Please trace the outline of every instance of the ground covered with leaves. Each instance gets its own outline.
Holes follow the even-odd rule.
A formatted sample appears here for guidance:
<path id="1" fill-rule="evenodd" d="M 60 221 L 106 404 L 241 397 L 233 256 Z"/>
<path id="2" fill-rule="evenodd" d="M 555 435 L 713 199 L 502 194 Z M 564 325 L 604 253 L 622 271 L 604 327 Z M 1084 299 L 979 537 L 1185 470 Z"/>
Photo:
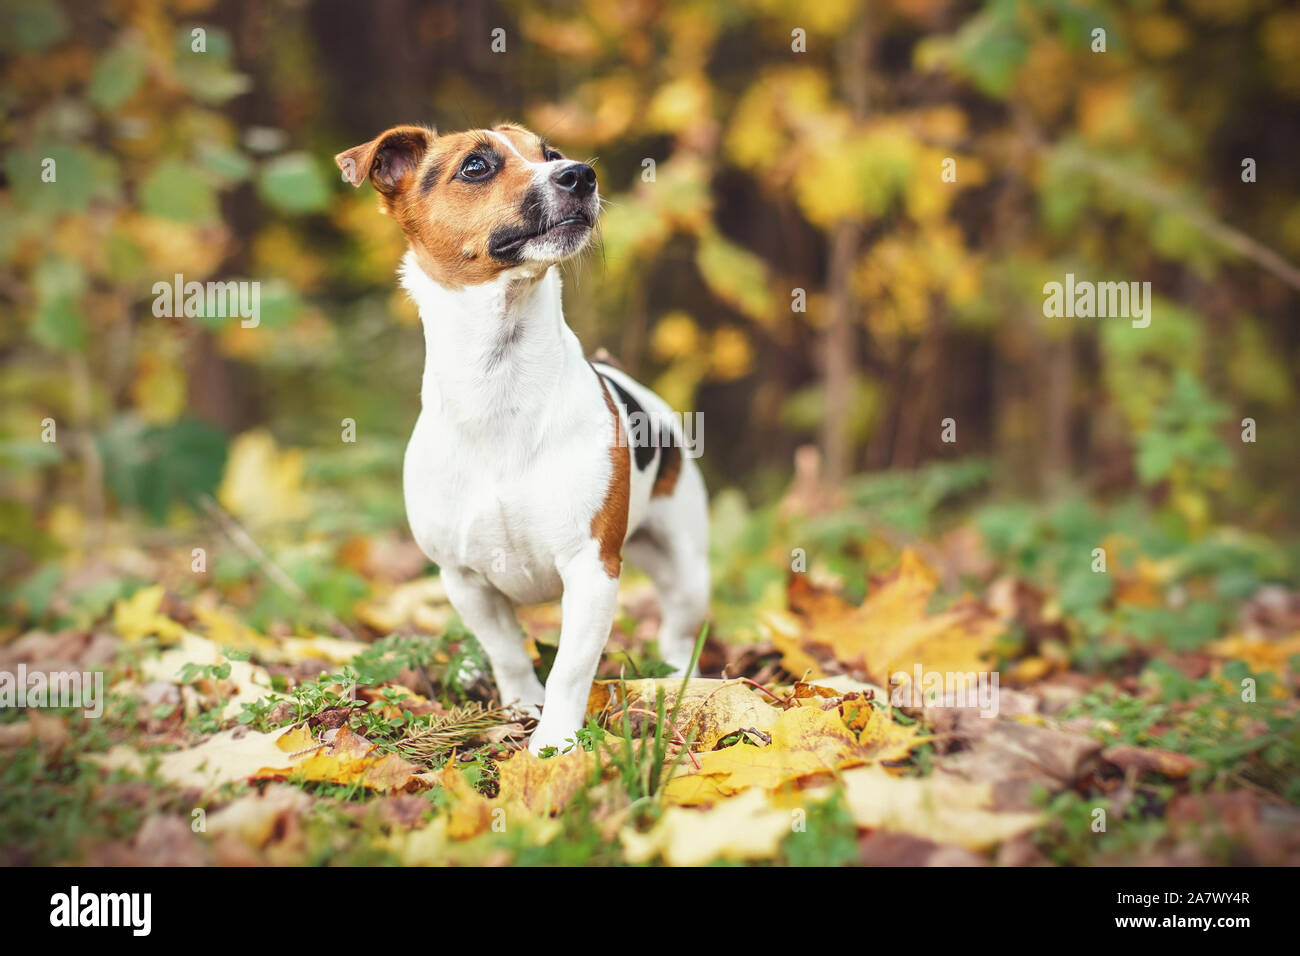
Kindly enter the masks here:
<path id="1" fill-rule="evenodd" d="M 653 646 L 658 614 L 648 582 L 627 572 L 619 615 L 576 747 L 536 758 L 524 748 L 532 724 L 495 699 L 481 651 L 454 614 L 436 576 L 390 513 L 361 531 L 317 517 L 317 527 L 250 533 L 265 496 L 241 496 L 237 471 L 189 524 L 148 539 L 135 528 L 106 528 L 102 545 L 35 568 L 14 583 L 0 640 L 0 672 L 102 672 L 107 696 L 97 720 L 74 708 L 0 709 L 0 859 L 7 864 L 702 864 L 727 861 L 785 864 L 1276 864 L 1300 862 L 1300 725 L 1296 722 L 1300 627 L 1295 548 L 1229 528 L 1180 529 L 1140 500 L 1103 507 L 1070 498 L 1049 506 L 997 502 L 977 464 L 861 479 L 838 495 L 797 483 L 776 506 L 752 511 L 734 491 L 713 498 L 714 602 L 698 680 L 668 679 Z M 555 653 L 560 611 L 547 605 L 520 612 L 526 639 L 543 677 Z M 966 697 L 895 694 L 932 674 L 985 676 Z"/>

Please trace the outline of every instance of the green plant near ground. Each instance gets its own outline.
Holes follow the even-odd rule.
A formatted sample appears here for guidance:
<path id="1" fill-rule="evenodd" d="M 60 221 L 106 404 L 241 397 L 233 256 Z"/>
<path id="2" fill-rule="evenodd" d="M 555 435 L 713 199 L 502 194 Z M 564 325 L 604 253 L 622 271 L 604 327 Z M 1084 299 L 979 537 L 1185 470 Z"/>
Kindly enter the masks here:
<path id="1" fill-rule="evenodd" d="M 683 676 L 673 707 L 668 711 L 664 689 L 657 688 L 653 723 L 637 737 L 633 730 L 626 685 L 622 678 L 619 682 L 619 699 L 622 704 L 620 723 L 621 735 L 597 734 L 599 729 L 589 724 L 586 738 L 594 741 L 596 758 L 593 780 L 600 780 L 605 767 L 612 769 L 634 806 L 658 801 L 664 784 L 671 779 L 694 742 L 693 732 L 681 737 L 678 731 L 680 711 L 690 676 Z M 707 621 L 698 635 L 686 674 L 694 672 L 708 635 Z M 678 749 L 669 761 L 669 751 L 674 744 Z"/>
<path id="2" fill-rule="evenodd" d="M 52 708 L 44 712 L 47 717 L 65 719 L 69 735 L 64 745 L 51 754 L 36 740 L 8 750 L 0 764 L 0 861 L 8 865 L 47 864 L 79 858 L 84 846 L 109 840 L 128 840 L 140 826 L 148 808 L 135 800 L 103 800 L 103 794 L 117 785 L 141 786 L 138 780 L 119 770 L 106 775 L 102 769 L 85 758 L 88 753 L 105 750 L 117 739 L 134 728 L 137 699 L 110 695 L 102 719 L 85 721 L 79 709 Z M 149 797 L 154 807 L 165 806 L 178 795 L 160 787 Z M 22 713 L 16 710 L 0 711 L 0 723 L 15 723 Z"/>
<path id="3" fill-rule="evenodd" d="M 1087 865 L 1102 857 L 1133 858 L 1150 853 L 1168 832 L 1168 825 L 1162 816 L 1144 813 L 1142 800 L 1136 800 L 1121 811 L 1112 801 L 1067 790 L 1054 796 L 1038 791 L 1036 801 L 1050 821 L 1034 832 L 1034 843 L 1051 861 L 1060 865 Z M 1161 805 L 1163 801 L 1152 800 L 1149 805 Z"/>
<path id="4" fill-rule="evenodd" d="M 858 837 L 857 828 L 850 811 L 844 800 L 843 791 L 837 787 L 826 800 L 806 805 L 802 808 L 805 815 L 796 829 L 784 839 L 781 848 L 781 859 L 790 866 L 839 866 L 857 863 L 859 859 Z"/>
<path id="5" fill-rule="evenodd" d="M 463 630 L 451 629 L 444 636 L 410 635 L 389 635 L 368 647 L 337 672 L 321 674 L 318 678 L 299 682 L 286 696 L 272 694 L 257 702 L 244 704 L 239 721 L 263 732 L 302 722 L 330 709 L 341 707 L 354 711 L 349 720 L 354 729 L 378 743 L 394 743 L 409 732 L 430 728 L 434 715 L 417 716 L 399 707 L 407 692 L 393 688 L 383 688 L 380 699 L 369 703 L 354 696 L 355 688 L 366 686 L 378 687 L 398 679 L 403 673 L 412 672 L 422 676 L 451 708 L 463 705 L 469 692 L 467 674 L 482 674 L 486 664 L 477 642 Z M 279 703 L 289 703 L 288 711 L 273 725 L 271 718 Z M 400 708 L 397 717 L 385 717 L 379 712 L 389 704 Z"/>
<path id="6" fill-rule="evenodd" d="M 1294 701 L 1273 694 L 1278 680 L 1270 673 L 1251 675 L 1242 661 L 1225 664 L 1222 678 L 1211 676 L 1192 680 L 1162 661 L 1153 661 L 1142 674 L 1141 681 L 1152 693 L 1141 697 L 1127 694 L 1107 685 L 1090 692 L 1063 711 L 1062 719 L 1087 716 L 1107 724 L 1093 733 L 1108 744 L 1120 743 L 1171 750 L 1205 763 L 1190 775 L 1192 786 L 1205 787 L 1244 781 L 1272 792 L 1294 804 L 1300 804 L 1300 726 Z M 1250 677 L 1256 681 L 1254 701 L 1242 700 L 1241 681 Z"/>

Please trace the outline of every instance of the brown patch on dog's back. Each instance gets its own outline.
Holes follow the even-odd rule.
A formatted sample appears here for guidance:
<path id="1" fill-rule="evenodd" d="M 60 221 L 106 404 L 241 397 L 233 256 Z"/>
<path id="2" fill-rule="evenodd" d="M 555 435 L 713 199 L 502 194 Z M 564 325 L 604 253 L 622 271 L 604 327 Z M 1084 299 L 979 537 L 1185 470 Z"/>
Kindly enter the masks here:
<path id="1" fill-rule="evenodd" d="M 621 570 L 621 552 L 627 529 L 630 495 L 630 448 L 618 410 L 603 380 L 595 374 L 614 424 L 614 438 L 609 449 L 612 466 L 610 483 L 602 506 L 592 518 L 591 527 L 592 537 L 600 543 L 600 556 L 606 572 L 612 578 L 617 578 Z"/>

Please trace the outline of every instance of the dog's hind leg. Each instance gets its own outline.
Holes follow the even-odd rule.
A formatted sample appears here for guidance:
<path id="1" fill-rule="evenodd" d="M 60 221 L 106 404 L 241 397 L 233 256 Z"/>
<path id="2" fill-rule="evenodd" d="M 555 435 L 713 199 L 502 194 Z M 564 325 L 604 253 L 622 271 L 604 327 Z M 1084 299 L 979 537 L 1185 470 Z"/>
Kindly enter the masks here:
<path id="1" fill-rule="evenodd" d="M 675 485 L 669 494 L 652 497 L 645 520 L 623 548 L 627 560 L 643 570 L 654 582 L 661 611 L 661 621 L 658 639 L 660 656 L 680 675 L 685 673 L 691 659 L 700 628 L 708 613 L 710 590 L 707 496 L 702 478 L 693 460 L 685 459 Z"/>

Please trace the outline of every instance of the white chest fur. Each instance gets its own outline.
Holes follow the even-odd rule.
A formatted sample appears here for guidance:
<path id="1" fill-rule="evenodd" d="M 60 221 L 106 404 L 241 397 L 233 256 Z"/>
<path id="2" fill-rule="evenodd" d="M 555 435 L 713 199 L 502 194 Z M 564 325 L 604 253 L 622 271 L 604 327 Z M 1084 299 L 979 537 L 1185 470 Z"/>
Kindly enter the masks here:
<path id="1" fill-rule="evenodd" d="M 586 360 L 578 340 L 563 320 L 558 268 L 522 267 L 489 284 L 451 291 L 432 282 L 408 254 L 400 277 L 419 308 L 427 343 L 421 412 L 407 449 L 404 468 L 405 505 L 413 535 L 424 552 L 441 567 L 480 576 L 517 604 L 558 599 L 561 589 L 559 568 L 592 542 L 592 518 L 605 501 L 613 471 L 609 452 L 615 429 L 598 378 Z M 635 530 L 650 494 L 647 480 L 633 469 L 628 534 Z"/>

